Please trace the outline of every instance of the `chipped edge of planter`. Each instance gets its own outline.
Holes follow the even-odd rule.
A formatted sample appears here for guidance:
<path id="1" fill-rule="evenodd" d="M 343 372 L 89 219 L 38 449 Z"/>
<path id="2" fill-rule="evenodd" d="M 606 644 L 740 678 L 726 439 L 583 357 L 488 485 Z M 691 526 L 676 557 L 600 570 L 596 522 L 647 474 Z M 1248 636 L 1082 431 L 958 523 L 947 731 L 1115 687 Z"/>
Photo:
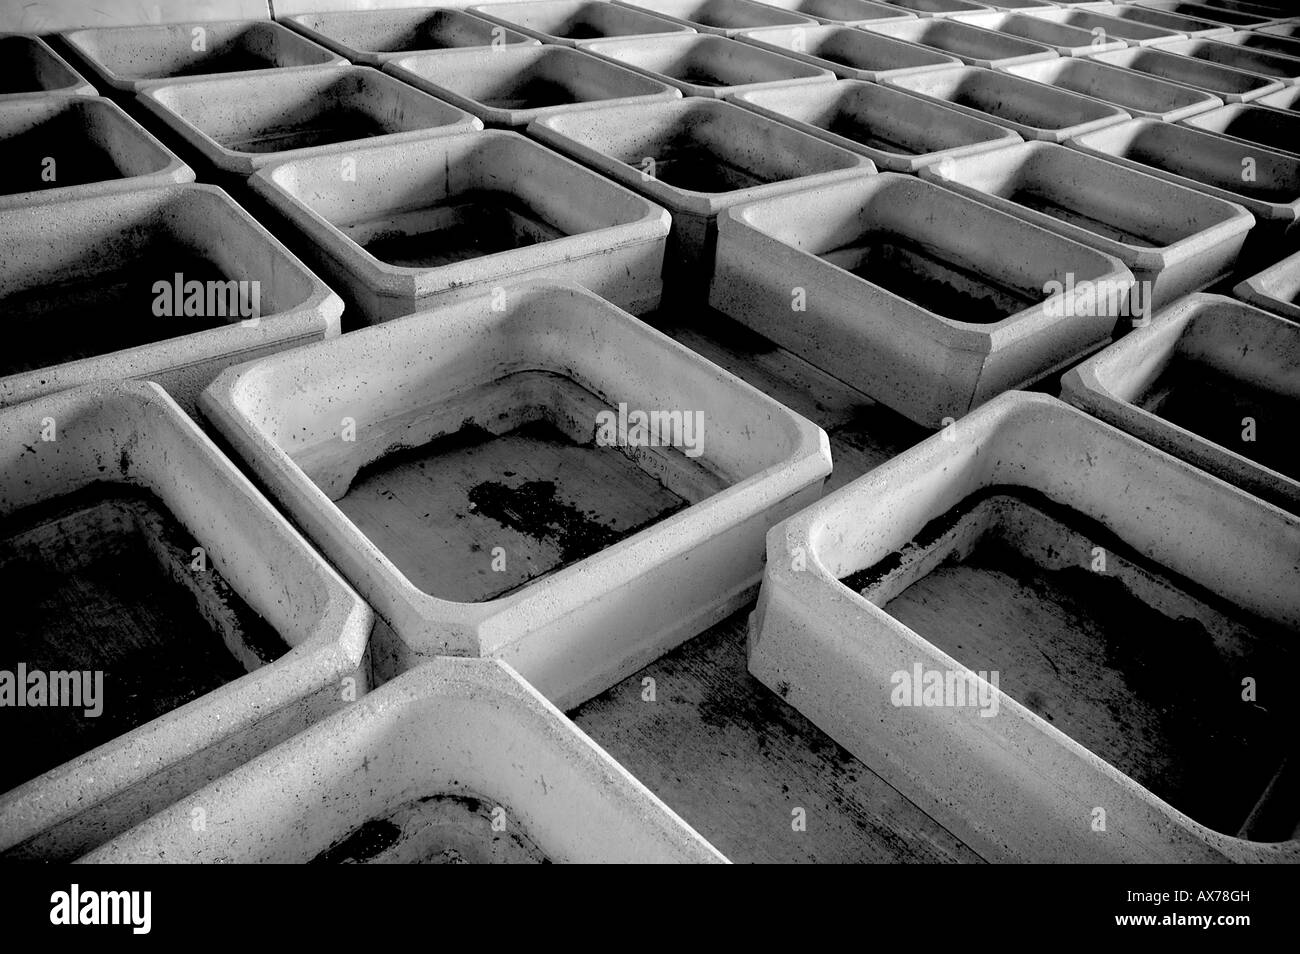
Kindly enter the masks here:
<path id="1" fill-rule="evenodd" d="M 1227 104 L 1215 110 L 1197 114 L 1181 121 L 1183 125 L 1220 136 L 1253 147 L 1260 147 L 1276 152 L 1300 158 L 1300 134 L 1290 149 L 1283 149 L 1277 146 L 1207 127 L 1206 123 L 1219 116 L 1237 114 L 1253 110 L 1268 113 L 1274 113 L 1293 124 L 1300 130 L 1300 114 L 1294 111 L 1265 106 L 1256 101 L 1249 103 L 1239 103 Z"/>
<path id="2" fill-rule="evenodd" d="M 0 102 L 8 102 L 31 97 L 42 97 L 54 94 L 70 95 L 99 96 L 97 89 L 81 75 L 81 73 L 39 36 L 33 34 L 0 32 L 0 40 L 11 38 L 21 38 L 35 44 L 41 54 L 50 58 L 60 69 L 65 70 L 69 78 L 67 85 L 54 89 L 7 93 L 0 93 Z"/>
<path id="3" fill-rule="evenodd" d="M 537 28 L 529 27 L 509 19 L 505 15 L 492 12 L 494 8 L 521 6 L 525 4 L 546 3 L 551 0 L 498 0 L 485 4 L 477 4 L 465 8 L 467 12 L 517 33 L 533 38 L 543 43 L 583 48 L 592 43 L 610 39 L 641 39 L 678 36 L 698 33 L 694 26 L 671 20 L 643 8 L 636 9 L 633 13 L 661 22 L 662 28 L 653 32 L 625 34 L 613 34 L 597 37 L 574 39 L 547 33 Z M 583 0 L 584 3 L 600 4 L 606 0 Z M 615 4 L 609 4 L 627 10 L 631 8 Z"/>
<path id="4" fill-rule="evenodd" d="M 1003 71 L 1027 80 L 1061 89 L 1123 109 L 1133 118 L 1150 118 L 1168 122 L 1176 122 L 1182 119 L 1222 107 L 1224 103 L 1219 97 L 1206 91 L 1176 83 L 1148 74 L 1141 73 L 1083 57 L 1042 62 L 1050 65 L 1054 62 L 1070 62 L 1087 63 L 1099 69 L 1114 72 L 1117 76 L 1136 75 L 1150 83 L 1174 88 L 1186 94 L 1200 97 L 1200 101 L 1157 114 L 1128 105 L 1117 103 L 1090 93 L 1082 93 L 1051 81 L 1040 79 L 1026 74 L 1025 70 L 1032 70 L 1041 64 L 1027 64 L 1022 66 L 998 68 Z"/>
<path id="5" fill-rule="evenodd" d="M 1293 300 L 1286 300 L 1271 291 L 1273 282 L 1289 274 L 1297 275 L 1296 284 L 1300 287 L 1300 252 L 1296 252 L 1256 274 L 1244 280 L 1234 287 L 1233 294 L 1238 298 L 1254 306 L 1281 316 L 1293 322 L 1300 323 L 1300 305 Z"/>
<path id="6" fill-rule="evenodd" d="M 234 862 L 291 863 L 311 860 L 373 816 L 397 807 L 390 803 L 440 786 L 445 791 L 467 790 L 491 803 L 502 798 L 509 816 L 551 861 L 586 863 L 726 863 L 728 859 L 503 661 L 445 657 L 425 662 L 79 859 L 79 863 Z M 441 729 L 449 737 L 440 747 L 420 739 Z M 207 824 L 196 833 L 190 819 L 201 809 Z"/>
<path id="7" fill-rule="evenodd" d="M 250 574 L 267 573 L 270 565 L 247 556 L 275 548 L 280 569 L 298 564 L 303 595 L 319 602 L 312 618 L 298 621 L 299 639 L 282 636 L 289 648 L 285 655 L 50 770 L 0 796 L 0 830 L 5 854 L 40 858 L 84 851 L 105 839 L 249 758 L 244 749 L 260 752 L 342 704 L 341 685 L 350 678 L 361 695 L 369 685 L 368 644 L 374 617 L 357 595 L 182 409 L 154 382 L 92 384 L 0 410 L 0 426 L 38 433 L 45 417 L 61 422 L 61 440 L 44 446 L 64 447 L 80 421 L 93 421 L 116 402 L 133 413 L 128 429 L 97 430 L 81 453 L 117 448 L 152 422 L 144 443 L 167 440 L 169 453 L 146 469 L 129 458 L 120 475 L 155 492 L 164 505 L 200 543 L 237 593 L 250 589 Z M 51 487 L 39 455 L 9 454 L 6 468 L 46 475 L 42 491 L 29 493 L 31 503 L 102 480 L 92 464 L 61 479 L 62 487 Z M 263 602 L 284 599 L 292 592 L 287 588 L 261 596 Z M 213 483 L 205 487 L 194 482 L 194 469 Z M 287 606 L 283 613 L 293 615 L 303 607 Z M 220 508 L 210 505 L 213 495 L 224 501 Z"/>
<path id="8" fill-rule="evenodd" d="M 749 30 L 736 35 L 736 39 L 768 51 L 776 53 L 828 70 L 840 79 L 880 82 L 886 78 L 934 71 L 962 65 L 961 61 L 952 55 L 928 48 L 919 48 L 940 61 L 929 64 L 880 70 L 851 66 L 806 52 L 790 49 L 769 41 L 769 38 L 802 29 L 798 27 L 792 28 L 778 27 Z M 856 33 L 915 50 L 918 46 L 884 34 L 856 29 Z M 808 30 L 821 30 L 827 34 L 840 29 L 853 29 L 833 23 Z M 744 92 L 748 90 L 734 89 L 733 93 Z"/>
<path id="9" fill-rule="evenodd" d="M 318 44 L 337 53 L 353 64 L 381 69 L 386 62 L 408 55 L 444 52 L 456 49 L 473 49 L 477 47 L 452 47 L 386 52 L 363 50 L 322 32 L 304 22 L 319 16 L 379 14 L 407 11 L 425 10 L 430 16 L 442 12 L 455 12 L 488 25 L 502 26 L 487 18 L 473 15 L 468 9 L 441 7 L 361 7 L 350 9 L 328 10 L 317 13 L 297 13 L 277 18 L 277 22 L 304 35 Z M 541 46 L 541 41 L 512 29 L 502 27 L 502 35 L 506 44 L 513 46 Z"/>
<path id="10" fill-rule="evenodd" d="M 737 33 L 760 26 L 813 26 L 820 25 L 818 21 L 809 16 L 767 4 L 763 4 L 760 0 L 725 0 L 747 8 L 756 6 L 762 14 L 784 17 L 784 20 L 775 20 L 769 24 L 751 25 L 732 27 L 716 27 L 678 17 L 656 9 L 652 6 L 639 3 L 635 0 L 607 0 L 612 3 L 652 14 L 657 17 L 687 26 L 699 33 L 734 37 Z M 654 0 L 647 0 L 652 4 Z"/>

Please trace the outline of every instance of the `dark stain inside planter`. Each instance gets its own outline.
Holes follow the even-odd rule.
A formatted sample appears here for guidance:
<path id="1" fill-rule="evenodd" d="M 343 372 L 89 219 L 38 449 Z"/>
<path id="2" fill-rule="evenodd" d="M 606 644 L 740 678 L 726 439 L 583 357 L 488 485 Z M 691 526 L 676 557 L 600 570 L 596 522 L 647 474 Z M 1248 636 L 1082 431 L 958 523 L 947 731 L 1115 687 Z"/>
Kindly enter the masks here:
<path id="1" fill-rule="evenodd" d="M 874 117 L 866 121 L 850 112 L 837 110 L 831 117 L 814 124 L 834 134 L 875 149 L 901 155 L 920 155 L 934 150 L 934 145 L 919 135 L 917 131 L 905 129 L 897 129 L 887 122 L 877 122 Z"/>
<path id="2" fill-rule="evenodd" d="M 196 57 L 180 66 L 165 70 L 145 72 L 135 78 L 179 78 L 220 73 L 253 71 L 274 68 L 280 65 L 274 57 L 258 51 L 247 44 L 237 40 L 212 50 L 206 55 Z"/>
<path id="3" fill-rule="evenodd" d="M 7 751 L 0 770 L 0 791 L 5 791 L 233 680 L 289 651 L 277 633 L 230 589 L 209 560 L 203 572 L 192 569 L 194 540 L 151 493 L 126 485 L 102 484 L 17 512 L 0 523 L 0 590 L 10 595 L 6 638 L 0 651 L 0 670 L 16 674 L 21 663 L 28 673 L 102 671 L 101 714 L 89 718 L 82 707 L 7 707 L 0 711 Z"/>
<path id="4" fill-rule="evenodd" d="M 1143 248 L 1153 248 L 1170 243 L 1155 236 L 1134 232 L 1126 227 L 1131 221 L 1123 224 L 1099 218 L 1089 213 L 1089 209 L 1081 208 L 1077 202 L 1067 204 L 1048 194 L 1041 187 L 1032 186 L 1013 190 L 1005 197 L 1010 201 L 1108 239 Z"/>
<path id="5" fill-rule="evenodd" d="M 120 178 L 124 174 L 109 151 L 88 134 L 86 114 L 75 108 L 63 112 L 19 134 L 5 137 L 0 141 L 0 150 L 5 158 L 5 175 L 0 180 L 0 195 L 6 195 L 86 184 Z"/>
<path id="6" fill-rule="evenodd" d="M 653 154 L 654 166 L 646 170 L 649 175 L 674 187 L 691 191 L 711 193 L 729 192 L 777 181 L 782 177 L 766 175 L 752 168 L 734 163 L 703 144 L 688 140 L 668 144 Z M 638 168 L 646 168 L 644 158 L 632 158 L 627 163 Z"/>
<path id="7" fill-rule="evenodd" d="M 256 128 L 239 135 L 223 136 L 217 138 L 221 145 L 232 151 L 258 154 L 271 153 L 327 145 L 385 135 L 395 130 L 362 109 L 353 108 L 345 104 L 325 102 L 313 115 L 288 125 Z"/>
<path id="8" fill-rule="evenodd" d="M 0 95 L 8 94 L 38 92 L 64 85 L 65 79 L 55 76 L 55 72 L 64 73 L 33 41 L 21 36 L 0 37 Z"/>

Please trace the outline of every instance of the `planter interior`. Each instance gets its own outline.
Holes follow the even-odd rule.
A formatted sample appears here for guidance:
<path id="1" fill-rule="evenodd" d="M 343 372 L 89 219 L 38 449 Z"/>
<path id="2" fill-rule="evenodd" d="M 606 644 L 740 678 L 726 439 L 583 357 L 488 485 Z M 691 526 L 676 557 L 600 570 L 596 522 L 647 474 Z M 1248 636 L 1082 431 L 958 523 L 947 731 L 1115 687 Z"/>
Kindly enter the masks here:
<path id="1" fill-rule="evenodd" d="M 1185 120 L 1186 125 L 1242 141 L 1260 144 L 1272 150 L 1300 156 L 1300 116 L 1295 112 L 1248 104 L 1232 104 L 1217 110 Z"/>
<path id="2" fill-rule="evenodd" d="M 1030 15 L 1049 21 L 1091 32 L 1098 29 L 1102 30 L 1104 35 L 1121 39 L 1130 45 L 1141 46 L 1180 39 L 1184 35 L 1176 31 L 1113 16 L 1105 8 L 1099 7 L 1095 10 L 1073 9 L 1033 10 Z"/>
<path id="3" fill-rule="evenodd" d="M 545 40 L 575 45 L 602 38 L 683 33 L 692 32 L 690 28 L 652 15 L 646 12 L 597 0 L 531 0 L 523 3 L 496 3 L 473 7 L 472 11 Z"/>
<path id="4" fill-rule="evenodd" d="M 920 71 L 958 65 L 960 61 L 939 52 L 868 31 L 836 26 L 824 26 L 808 28 L 778 28 L 748 32 L 740 36 L 744 41 L 772 48 L 821 65 L 846 78 L 873 80 L 882 74 L 889 75 L 900 72 Z"/>
<path id="5" fill-rule="evenodd" d="M 1216 39 L 1193 39 L 1161 46 L 1169 52 L 1239 70 L 1272 77 L 1291 82 L 1300 77 L 1300 57 L 1274 53 L 1222 42 Z"/>
<path id="6" fill-rule="evenodd" d="M 815 21 L 805 16 L 772 6 L 747 0 L 640 0 L 636 2 L 615 0 L 621 5 L 645 11 L 687 24 L 702 32 L 720 33 L 729 35 L 742 30 L 773 26 L 812 25 Z"/>
<path id="7" fill-rule="evenodd" d="M 987 67 L 1003 64 L 1055 58 L 1056 52 L 1041 44 L 958 21 L 941 18 L 930 18 L 896 23 L 867 24 L 862 28 L 949 54 L 968 64 Z"/>
<path id="8" fill-rule="evenodd" d="M 729 38 L 713 35 L 681 35 L 683 36 L 597 41 L 586 46 L 589 51 L 628 67 L 643 71 L 683 89 L 683 95 L 722 96 L 739 89 L 765 85 L 784 85 L 834 81 L 834 77 L 828 70 Z"/>
<path id="9" fill-rule="evenodd" d="M 824 23 L 848 25 L 858 25 L 873 22 L 910 19 L 914 16 L 910 11 L 875 0 L 774 0 L 768 4 Z"/>
<path id="10" fill-rule="evenodd" d="M 43 41 L 33 36 L 0 34 L 0 97 L 60 92 L 95 95 L 95 89 L 87 82 Z"/>
<path id="11" fill-rule="evenodd" d="M 1218 107 L 1223 103 L 1213 94 L 1093 60 L 1076 58 L 1062 58 L 1055 60 L 1024 64 L 1002 68 L 1005 72 L 1114 104 L 1132 115 L 1173 121 Z"/>
<path id="12" fill-rule="evenodd" d="M 357 10 L 300 14 L 286 19 L 286 24 L 304 33 L 355 63 L 378 66 L 403 54 L 474 47 L 491 47 L 494 43 L 534 45 L 535 40 L 464 11 L 453 9 L 412 8 L 387 10 Z"/>
<path id="13" fill-rule="evenodd" d="M 1300 57 L 1300 40 L 1294 37 L 1276 36 L 1254 31 L 1245 31 L 1218 38 L 1220 42 L 1239 46 L 1248 49 L 1252 49 L 1294 57 Z"/>
<path id="14" fill-rule="evenodd" d="M 1238 284 L 1234 290 L 1234 294 L 1256 306 L 1273 312 L 1300 324 L 1300 251 Z"/>
<path id="15" fill-rule="evenodd" d="M 1119 18 L 1162 28 L 1188 36 L 1205 36 L 1224 35 L 1233 32 L 1233 28 L 1227 25 L 1195 17 L 1181 15 L 1137 5 L 1120 4 L 1106 10 L 1107 14 Z"/>
<path id="16" fill-rule="evenodd" d="M 1094 58 L 1098 61 L 1211 92 L 1229 101 L 1242 101 L 1276 90 L 1279 84 L 1273 79 L 1194 58 L 1165 51 L 1165 45 L 1155 48 L 1129 49 L 1097 54 Z"/>
<path id="17" fill-rule="evenodd" d="M 962 17 L 961 22 L 1013 36 L 1044 45 L 1054 50 L 1062 57 L 1071 57 L 1124 48 L 1128 45 L 1123 40 L 1089 32 L 1069 25 L 1042 19 L 1035 16 L 1018 13 L 991 12 L 986 14 L 974 14 Z"/>

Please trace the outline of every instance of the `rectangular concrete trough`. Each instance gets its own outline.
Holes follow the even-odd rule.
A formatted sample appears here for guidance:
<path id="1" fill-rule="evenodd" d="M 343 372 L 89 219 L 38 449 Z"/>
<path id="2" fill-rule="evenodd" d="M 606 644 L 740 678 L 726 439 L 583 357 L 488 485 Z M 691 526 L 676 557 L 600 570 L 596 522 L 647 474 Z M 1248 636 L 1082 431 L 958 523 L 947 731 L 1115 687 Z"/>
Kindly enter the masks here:
<path id="1" fill-rule="evenodd" d="M 1206 37 L 1226 34 L 1234 32 L 1234 28 L 1228 25 L 1131 4 L 1117 4 L 1111 9 L 1106 9 L 1105 14 L 1119 18 L 1174 31 L 1188 37 Z"/>
<path id="2" fill-rule="evenodd" d="M 540 45 L 538 40 L 461 10 L 433 8 L 401 8 L 378 10 L 353 10 L 301 14 L 284 18 L 283 23 L 356 64 L 382 68 L 384 63 L 406 54 L 471 47 L 490 47 L 494 45 Z"/>
<path id="3" fill-rule="evenodd" d="M 636 109 L 620 107 L 541 120 L 528 128 L 531 136 L 659 203 L 671 212 L 672 229 L 665 261 L 666 291 L 687 302 L 702 294 L 713 271 L 719 213 L 738 203 L 875 173 L 870 159 L 730 103 L 693 98 Z M 839 84 L 824 83 L 816 87 L 830 89 Z"/>
<path id="4" fill-rule="evenodd" d="M 1224 102 L 1213 94 L 1093 60 L 1080 58 L 1061 58 L 1054 60 L 1002 68 L 1007 73 L 1090 97 L 1116 106 L 1133 116 L 1157 119 L 1170 122 L 1221 107 Z"/>
<path id="5" fill-rule="evenodd" d="M 1019 13 L 999 12 L 983 12 L 959 16 L 955 22 L 961 22 L 1035 42 L 1054 50 L 1059 56 L 1066 57 L 1082 56 L 1087 54 L 1127 48 L 1128 44 L 1120 39 Z"/>
<path id="6" fill-rule="evenodd" d="M 148 82 L 164 79 L 214 75 L 242 76 L 250 72 L 298 70 L 313 67 L 346 65 L 346 59 L 279 23 L 254 20 L 225 20 L 202 22 L 155 24 L 78 30 L 62 33 L 62 39 L 79 54 L 100 84 L 124 91 L 135 91 Z"/>
<path id="7" fill-rule="evenodd" d="M 1258 497 L 1300 515 L 1300 451 L 1295 440 L 1295 419 L 1300 410 L 1300 324 L 1229 298 L 1201 294 L 1187 297 L 1159 313 L 1148 326 L 1135 331 L 1066 374 L 1062 381 L 1062 397 L 1099 418 Z"/>
<path id="8" fill-rule="evenodd" d="M 912 172 L 945 159 L 986 152 L 1022 142 L 1020 136 L 1007 128 L 876 83 L 845 81 L 827 86 L 765 90 L 739 94 L 729 98 L 736 104 L 842 147 L 867 156 L 882 171 Z"/>
<path id="9" fill-rule="evenodd" d="M 969 65 L 990 68 L 994 66 L 1029 62 L 1057 57 L 1056 52 L 1044 45 L 954 20 L 933 18 L 910 22 L 875 24 L 865 24 L 862 28 L 954 56 Z"/>
<path id="10" fill-rule="evenodd" d="M 711 363 L 581 288 L 541 283 L 523 285 L 343 336 L 323 348 L 306 348 L 231 371 L 204 393 L 203 410 L 274 497 L 392 628 L 372 646 L 377 674 L 389 675 L 432 655 L 466 655 L 502 658 L 562 710 L 577 706 L 748 603 L 761 574 L 762 540 L 769 527 L 817 498 L 831 466 L 827 438 L 820 429 Z"/>
<path id="11" fill-rule="evenodd" d="M 1300 619 L 1300 521 L 1049 396 L 1016 392 L 1003 395 L 771 531 L 764 582 L 750 625 L 749 671 L 989 862 L 1148 862 L 1297 861 L 1295 801 L 1269 795 L 1270 783 L 1294 751 L 1294 700 L 1270 673 L 1289 673 Z M 1241 687 L 1274 685 L 1268 709 Z"/>
<path id="12" fill-rule="evenodd" d="M 1276 92 L 1260 97 L 1252 102 L 1257 105 L 1292 111 L 1300 110 L 1300 87 L 1292 86 L 1281 89 Z"/>
<path id="13" fill-rule="evenodd" d="M 638 0 L 634 3 L 612 0 L 618 5 L 652 13 L 657 16 L 689 26 L 699 32 L 732 36 L 744 30 L 773 26 L 815 25 L 818 21 L 807 16 L 751 0 Z"/>
<path id="14" fill-rule="evenodd" d="M 1203 4 L 1183 2 L 1179 0 L 1139 0 L 1137 5 L 1148 9 L 1230 26 L 1236 29 L 1269 24 L 1277 18 L 1271 15 L 1262 15 Z"/>
<path id="15" fill-rule="evenodd" d="M 1119 40 L 1129 46 L 1147 46 L 1184 38 L 1185 35 L 1176 31 L 1120 18 L 1107 14 L 1105 6 L 1094 9 L 1058 9 L 1028 10 L 1027 14 L 1047 21 L 1084 30 L 1096 36 Z"/>
<path id="16" fill-rule="evenodd" d="M 342 301 L 220 189 L 206 185 L 180 185 L 0 210 L 0 309 L 9 330 L 23 344 L 0 350 L 0 407 L 92 381 L 125 378 L 147 378 L 159 382 L 187 409 L 220 369 L 239 361 L 338 334 Z"/>
<path id="17" fill-rule="evenodd" d="M 1294 86 L 1300 78 L 1300 58 L 1251 49 L 1215 40 L 1195 39 L 1161 45 L 1160 50 L 1181 55 L 1278 80 Z"/>
<path id="18" fill-rule="evenodd" d="M 723 856 L 506 665 L 494 661 L 445 658 L 421 666 L 140 825 L 82 859 L 83 863 L 524 863 L 724 863 Z M 201 810 L 207 825 L 192 834 L 191 815 Z"/>
<path id="19" fill-rule="evenodd" d="M 84 96 L 51 96 L 0 100 L 0 152 L 5 156 L 5 176 L 0 182 L 0 210 L 24 204 L 67 198 L 82 198 L 155 186 L 194 181 L 195 173 L 112 102 L 104 98 Z"/>
<path id="20" fill-rule="evenodd" d="M 828 68 L 729 38 L 713 35 L 689 35 L 652 38 L 635 38 L 594 41 L 585 48 L 588 52 L 676 87 L 686 96 L 721 98 L 730 94 L 765 87 L 832 83 L 836 77 Z"/>
<path id="21" fill-rule="evenodd" d="M 710 305 L 923 426 L 935 428 L 1004 390 L 1041 379 L 1109 341 L 1132 288 L 1132 275 L 1117 259 L 936 185 L 894 172 L 735 207 L 720 216 L 717 266 L 709 297 Z"/>
<path id="22" fill-rule="evenodd" d="M 0 102 L 16 98 L 58 93 L 96 96 L 96 89 L 39 37 L 17 34 L 0 34 L 0 79 Z"/>
<path id="23" fill-rule="evenodd" d="M 883 83 L 911 94 L 932 99 L 949 107 L 1012 129 L 1024 138 L 1060 142 L 1072 136 L 1125 121 L 1130 117 L 1124 110 L 1096 99 L 995 70 L 962 67 L 948 70 L 889 78 Z"/>
<path id="24" fill-rule="evenodd" d="M 820 23 L 844 26 L 855 26 L 871 22 L 901 21 L 915 19 L 912 13 L 899 7 L 875 0 L 762 0 L 765 5 L 774 6 L 811 19 Z"/>
<path id="25" fill-rule="evenodd" d="M 264 168 L 249 183 L 271 210 L 304 236 L 315 266 L 345 295 L 351 322 L 377 323 L 432 306 L 434 300 L 481 294 L 521 277 L 555 276 L 578 282 L 629 309 L 649 310 L 658 305 L 662 292 L 662 267 L 670 224 L 664 209 L 516 133 L 495 131 L 353 150 L 346 155 L 294 160 Z"/>
<path id="26" fill-rule="evenodd" d="M 314 155 L 325 147 L 364 141 L 399 142 L 482 129 L 482 124 L 473 116 L 385 74 L 369 68 L 348 66 L 238 77 L 162 82 L 142 87 L 136 100 L 200 155 L 218 174 L 241 180 L 267 164 L 284 159 Z"/>
<path id="27" fill-rule="evenodd" d="M 373 617 L 362 602 L 156 383 L 127 383 L 88 385 L 0 410 L 0 582 L 14 598 L 7 611 L 3 669 L 13 691 L 27 701 L 0 709 L 6 756 L 0 787 L 0 856 L 7 860 L 62 861 L 77 857 L 365 693 L 369 684 L 367 645 Z"/>
<path id="28" fill-rule="evenodd" d="M 624 7 L 601 0 L 527 0 L 527 2 L 497 3 L 471 7 L 471 12 L 545 42 L 571 46 L 583 46 L 593 40 L 612 37 L 657 36 L 694 33 L 693 28 L 643 11 Z"/>
<path id="29" fill-rule="evenodd" d="M 887 3 L 912 12 L 915 16 L 923 18 L 945 18 L 967 13 L 990 9 L 989 5 L 968 0 L 882 0 Z"/>
<path id="30" fill-rule="evenodd" d="M 1116 257 L 1132 272 L 1138 283 L 1129 316 L 1138 322 L 1177 297 L 1205 288 L 1231 273 L 1255 218 L 1240 206 L 1051 142 L 1033 142 L 981 155 L 952 160 L 922 169 L 922 177 Z"/>
<path id="31" fill-rule="evenodd" d="M 1243 31 L 1217 38 L 1219 42 L 1238 46 L 1244 48 L 1293 57 L 1300 57 L 1300 38 L 1279 36 L 1253 31 Z"/>
<path id="32" fill-rule="evenodd" d="M 1093 60 L 1163 79 L 1208 92 L 1227 102 L 1242 102 L 1252 100 L 1279 89 L 1283 85 L 1280 81 L 1260 75 L 1226 67 L 1188 56 L 1166 51 L 1167 43 L 1156 47 L 1123 50 L 1097 54 Z"/>
<path id="33" fill-rule="evenodd" d="M 1300 116 L 1293 111 L 1271 108 L 1253 103 L 1229 105 L 1184 121 L 1185 125 L 1219 134 L 1245 143 L 1261 145 L 1276 152 L 1300 156 Z"/>
<path id="34" fill-rule="evenodd" d="M 457 50 L 408 56 L 389 61 L 383 69 L 398 78 L 460 107 L 494 127 L 520 128 L 540 117 L 615 103 L 641 105 L 682 96 L 675 87 L 570 47 L 542 46 Z"/>
<path id="35" fill-rule="evenodd" d="M 738 35 L 737 39 L 830 70 L 840 78 L 877 82 L 889 76 L 927 71 L 960 65 L 960 61 L 952 56 L 886 36 L 847 27 L 828 25 L 819 27 L 775 28 L 751 31 Z"/>
<path id="36" fill-rule="evenodd" d="M 1234 295 L 1251 304 L 1275 313 L 1293 322 L 1300 323 L 1300 251 L 1238 284 L 1233 290 Z"/>
<path id="37" fill-rule="evenodd" d="M 1284 21 L 1278 24 L 1269 26 L 1256 27 L 1251 31 L 1268 35 L 1293 38 L 1300 38 L 1300 23 L 1293 19 L 1290 21 Z"/>

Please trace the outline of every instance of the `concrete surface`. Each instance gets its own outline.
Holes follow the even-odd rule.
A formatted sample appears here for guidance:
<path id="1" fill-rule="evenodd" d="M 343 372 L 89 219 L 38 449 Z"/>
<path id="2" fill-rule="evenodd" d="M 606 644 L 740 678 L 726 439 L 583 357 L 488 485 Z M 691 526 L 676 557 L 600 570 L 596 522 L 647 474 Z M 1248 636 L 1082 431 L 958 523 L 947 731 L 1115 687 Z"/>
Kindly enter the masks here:
<path id="1" fill-rule="evenodd" d="M 614 37 L 657 36 L 695 33 L 694 29 L 686 25 L 663 19 L 646 12 L 623 7 L 600 0 L 530 0 L 516 3 L 495 3 L 470 7 L 471 12 L 548 43 L 582 47 L 594 40 Z"/>
<path id="2" fill-rule="evenodd" d="M 733 36 L 740 31 L 762 27 L 779 26 L 815 25 L 817 21 L 808 16 L 791 12 L 778 7 L 745 0 L 638 0 L 634 3 L 612 0 L 619 5 L 651 13 L 662 18 L 684 24 L 699 32 Z"/>
<path id="3" fill-rule="evenodd" d="M 1147 46 L 1184 38 L 1185 34 L 1171 30 L 1109 15 L 1104 6 L 1094 9 L 1070 9 L 1050 8 L 1026 10 L 1026 14 L 1051 22 L 1084 30 L 1092 34 L 1120 40 L 1129 46 Z"/>
<path id="4" fill-rule="evenodd" d="M 1300 57 L 1290 56 L 1240 46 L 1211 39 L 1194 39 L 1161 45 L 1162 50 L 1243 71 L 1279 80 L 1294 85 L 1300 80 Z"/>
<path id="5" fill-rule="evenodd" d="M 96 89 L 42 39 L 36 36 L 0 33 L 0 57 L 7 63 L 0 77 L 0 102 L 55 93 L 64 93 L 93 96 L 98 94 Z"/>
<path id="6" fill-rule="evenodd" d="M 1189 37 L 1206 37 L 1226 34 L 1234 32 L 1234 28 L 1223 24 L 1132 4 L 1117 4 L 1113 10 L 1106 10 L 1107 14 L 1123 19 L 1171 30 Z"/>
<path id="7" fill-rule="evenodd" d="M 383 64 L 402 55 L 470 47 L 491 47 L 494 42 L 506 45 L 539 45 L 540 41 L 464 11 L 447 9 L 410 8 L 391 10 L 354 10 L 332 13 L 308 13 L 284 18 L 281 22 L 356 64 L 382 68 Z"/>
<path id="8" fill-rule="evenodd" d="M 856 26 L 871 22 L 899 21 L 913 19 L 914 14 L 899 7 L 875 0 L 762 0 L 766 5 L 774 6 L 811 19 L 819 23 L 846 26 Z"/>
<path id="9" fill-rule="evenodd" d="M 1001 68 L 1006 72 L 1022 78 L 1044 83 L 1117 106 L 1132 116 L 1156 119 L 1171 122 L 1220 107 L 1224 102 L 1213 94 L 1089 59 L 1063 58 L 1055 60 Z"/>
<path id="10" fill-rule="evenodd" d="M 1300 324 L 1300 251 L 1240 282 L 1233 290 L 1235 296 L 1257 307 L 1265 309 Z"/>
<path id="11" fill-rule="evenodd" d="M 1168 43 L 1155 47 L 1123 50 L 1097 54 L 1091 58 L 1098 61 L 1153 76 L 1212 93 L 1226 102 L 1243 102 L 1255 99 L 1281 88 L 1282 82 L 1264 76 L 1226 67 L 1180 54 L 1167 52 Z"/>
<path id="12" fill-rule="evenodd" d="M 966 23 L 1035 42 L 1054 50 L 1060 57 L 1072 57 L 1125 48 L 1130 45 L 1118 38 L 1113 39 L 1102 33 L 1097 33 L 1019 13 L 996 12 L 964 14 L 956 18 L 956 22 Z"/>
<path id="13" fill-rule="evenodd" d="M 1261 145 L 1276 152 L 1300 156 L 1300 116 L 1293 111 L 1252 104 L 1234 104 L 1184 120 L 1185 125 L 1215 133 L 1242 142 Z"/>
<path id="14" fill-rule="evenodd" d="M 839 78 L 878 82 L 887 77 L 960 65 L 960 61 L 951 56 L 885 36 L 845 27 L 827 25 L 820 27 L 772 28 L 743 32 L 736 39 L 830 70 Z"/>
<path id="15" fill-rule="evenodd" d="M 861 28 L 952 55 L 968 65 L 988 68 L 1054 58 L 1058 53 L 1044 45 L 951 19 L 941 18 L 929 18 L 911 22 L 865 24 Z"/>
<path id="16" fill-rule="evenodd" d="M 1241 31 L 1217 38 L 1218 42 L 1234 45 L 1246 48 L 1293 57 L 1300 57 L 1300 39 L 1293 36 L 1271 35 L 1266 33 L 1253 31 Z"/>

